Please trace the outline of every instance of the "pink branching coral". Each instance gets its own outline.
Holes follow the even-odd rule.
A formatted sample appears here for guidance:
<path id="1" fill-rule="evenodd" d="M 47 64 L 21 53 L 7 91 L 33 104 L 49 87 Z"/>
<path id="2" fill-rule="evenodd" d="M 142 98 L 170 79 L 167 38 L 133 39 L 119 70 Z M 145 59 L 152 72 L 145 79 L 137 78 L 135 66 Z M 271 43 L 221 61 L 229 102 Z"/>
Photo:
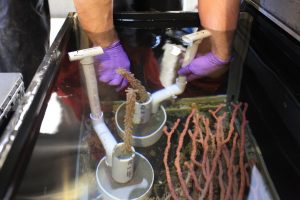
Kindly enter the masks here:
<path id="1" fill-rule="evenodd" d="M 221 105 L 214 110 L 209 110 L 209 115 L 200 114 L 196 108 L 193 108 L 185 122 L 182 131 L 175 132 L 180 124 L 180 119 L 177 120 L 169 133 L 165 126 L 164 132 L 167 136 L 167 144 L 164 154 L 164 164 L 166 172 L 167 181 L 170 192 L 173 199 L 236 199 L 240 200 L 244 199 L 245 191 L 248 184 L 248 176 L 246 168 L 249 166 L 245 159 L 245 131 L 247 123 L 246 116 L 247 104 L 234 104 L 231 112 L 224 112 L 225 105 Z M 169 158 L 173 143 L 172 136 L 178 132 L 178 141 L 176 149 L 176 154 L 175 158 Z M 237 118 L 239 109 L 243 109 L 242 113 L 241 126 L 237 128 Z M 186 141 L 188 141 L 189 148 L 186 148 Z M 170 161 L 173 161 L 174 166 L 171 166 Z"/>
<path id="2" fill-rule="evenodd" d="M 167 145 L 164 152 L 164 156 L 163 160 L 166 171 L 166 176 L 168 184 L 168 186 L 170 190 L 172 196 L 175 200 L 179 199 L 178 198 L 174 189 L 174 187 L 172 182 L 169 168 L 168 163 L 168 155 L 170 150 L 171 144 L 171 138 L 176 128 L 177 128 L 180 121 L 179 118 L 174 125 L 171 131 L 169 132 L 168 132 L 166 127 L 165 126 L 164 132 L 167 136 Z"/>

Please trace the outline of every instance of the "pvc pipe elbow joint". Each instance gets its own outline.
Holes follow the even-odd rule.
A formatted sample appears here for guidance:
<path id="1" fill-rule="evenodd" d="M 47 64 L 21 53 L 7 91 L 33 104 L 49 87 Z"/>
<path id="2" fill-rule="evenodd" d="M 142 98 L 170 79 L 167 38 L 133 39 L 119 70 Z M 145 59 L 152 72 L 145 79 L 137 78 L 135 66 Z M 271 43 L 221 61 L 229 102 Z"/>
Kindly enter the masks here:
<path id="1" fill-rule="evenodd" d="M 183 93 L 185 89 L 185 87 L 187 83 L 186 79 L 182 79 L 178 78 L 176 79 L 176 83 L 163 89 L 156 92 L 152 94 L 152 113 L 156 113 L 157 112 L 161 102 L 170 98 L 175 95 L 178 95 Z"/>
<path id="2" fill-rule="evenodd" d="M 106 154 L 106 164 L 111 167 L 112 165 L 112 158 L 114 149 L 117 144 L 116 140 L 115 139 L 110 131 L 106 125 L 103 118 L 103 114 L 101 111 L 101 114 L 99 118 L 95 118 L 94 116 L 90 115 L 91 120 L 92 118 L 93 127 L 97 134 L 97 135 L 101 142 L 105 150 Z"/>

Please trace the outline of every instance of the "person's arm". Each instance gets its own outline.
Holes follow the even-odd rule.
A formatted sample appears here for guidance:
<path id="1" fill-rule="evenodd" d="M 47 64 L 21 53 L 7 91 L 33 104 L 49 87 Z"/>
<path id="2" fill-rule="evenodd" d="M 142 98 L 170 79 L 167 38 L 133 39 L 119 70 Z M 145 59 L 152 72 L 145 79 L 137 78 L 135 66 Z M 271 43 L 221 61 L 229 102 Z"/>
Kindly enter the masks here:
<path id="1" fill-rule="evenodd" d="M 238 18 L 239 16 L 240 0 L 199 0 L 198 7 L 201 24 L 205 29 L 209 30 L 212 34 L 211 38 L 212 48 L 212 52 L 222 60 L 226 61 L 230 59 L 231 53 L 231 46 L 235 30 L 236 30 Z"/>
<path id="2" fill-rule="evenodd" d="M 98 80 L 106 83 L 109 85 L 117 87 L 117 91 L 124 89 L 129 82 L 116 72 L 116 69 L 122 68 L 129 71 L 130 66 L 130 62 L 127 55 L 124 50 L 119 40 L 116 32 L 114 28 L 113 19 L 113 0 L 74 0 L 74 2 L 77 12 L 80 24 L 82 28 L 87 34 L 90 39 L 94 45 L 102 46 L 104 53 L 95 57 L 96 62 L 96 66 L 95 68 Z"/>
<path id="3" fill-rule="evenodd" d="M 113 0 L 74 0 L 74 2 L 77 12 L 81 27 L 87 33 L 89 38 L 94 44 L 99 45 L 104 48 L 109 46 L 114 42 L 118 40 L 118 37 L 115 31 L 113 23 Z"/>
<path id="4" fill-rule="evenodd" d="M 233 37 L 236 29 L 239 15 L 240 0 L 198 0 L 198 7 L 199 15 L 202 27 L 210 31 L 211 33 L 210 41 L 211 45 L 211 52 L 197 57 L 190 63 L 186 66 L 184 66 L 177 72 L 181 75 L 185 75 L 189 81 L 200 78 L 207 77 L 212 77 L 210 78 L 218 77 L 226 71 L 226 66 L 231 60 L 231 50 Z"/>

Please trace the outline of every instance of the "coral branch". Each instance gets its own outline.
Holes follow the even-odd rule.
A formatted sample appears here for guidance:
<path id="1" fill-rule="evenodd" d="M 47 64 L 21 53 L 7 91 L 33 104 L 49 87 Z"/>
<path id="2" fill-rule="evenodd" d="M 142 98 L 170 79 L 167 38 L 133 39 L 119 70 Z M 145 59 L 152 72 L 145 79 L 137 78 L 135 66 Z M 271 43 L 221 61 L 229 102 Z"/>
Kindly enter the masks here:
<path id="1" fill-rule="evenodd" d="M 163 128 L 165 129 L 163 130 L 167 137 L 167 145 L 164 152 L 164 156 L 163 160 L 166 172 L 166 177 L 168 185 L 171 195 L 172 196 L 174 200 L 177 200 L 178 198 L 175 191 L 174 186 L 171 179 L 170 171 L 168 163 L 168 157 L 171 145 L 171 138 L 173 134 L 178 126 L 180 122 L 180 119 L 177 119 L 177 120 L 170 132 L 167 132 L 167 127 Z"/>
<path id="2" fill-rule="evenodd" d="M 224 171 L 223 173 L 222 163 L 220 159 L 218 162 L 219 169 L 219 173 L 218 178 L 220 189 L 220 199 L 223 200 L 225 195 L 225 186 L 223 178 L 223 175 Z"/>
<path id="3" fill-rule="evenodd" d="M 183 164 L 188 168 L 193 180 L 196 190 L 199 192 L 201 191 L 201 188 L 195 172 L 193 164 L 186 162 Z"/>
<path id="4" fill-rule="evenodd" d="M 238 104 L 234 105 L 233 104 L 233 108 L 234 108 L 231 116 L 229 130 L 227 137 L 224 142 L 225 143 L 229 142 L 229 141 L 232 136 L 233 131 L 234 133 L 234 123 L 236 118 L 237 112 L 241 105 L 241 103 Z"/>
<path id="5" fill-rule="evenodd" d="M 140 102 L 143 103 L 147 101 L 149 97 L 147 92 L 144 86 L 142 85 L 140 81 L 135 78 L 133 74 L 129 72 L 122 68 L 120 68 L 116 70 L 118 74 L 122 75 L 123 77 L 127 79 L 133 89 L 136 89 L 138 91 L 137 94 L 138 98 L 136 99 Z"/>
<path id="6" fill-rule="evenodd" d="M 217 118 L 216 114 L 225 106 L 224 104 L 220 104 L 215 111 L 209 110 L 209 111 L 216 120 Z"/>
<path id="7" fill-rule="evenodd" d="M 184 194 L 186 199 L 192 200 L 192 198 L 189 194 L 189 192 L 186 184 L 184 180 L 182 175 L 182 171 L 180 165 L 180 152 L 182 148 L 183 144 L 183 141 L 188 129 L 189 123 L 191 118 L 194 114 L 196 111 L 196 109 L 192 109 L 192 111 L 188 117 L 185 124 L 183 131 L 180 133 L 178 142 L 178 146 L 176 150 L 176 156 L 174 164 L 175 164 L 176 169 L 179 180 L 180 183 Z"/>
<path id="8" fill-rule="evenodd" d="M 239 153 L 240 161 L 239 159 L 240 173 L 240 189 L 238 195 L 238 199 L 241 200 L 244 198 L 245 183 L 246 179 L 244 163 L 245 142 L 245 131 L 247 123 L 246 114 L 247 109 L 248 107 L 248 103 L 247 105 L 245 102 L 244 107 L 242 114 L 242 123 L 240 132 L 241 134 L 241 138 L 239 147 L 240 155 Z"/>
<path id="9" fill-rule="evenodd" d="M 122 151 L 126 152 L 130 152 L 132 151 L 131 147 L 132 141 L 133 123 L 133 117 L 135 110 L 136 95 L 136 91 L 131 88 L 129 88 L 125 91 L 127 92 L 126 97 L 126 108 L 124 120 L 125 131 L 124 136 L 124 143 Z"/>
<path id="10" fill-rule="evenodd" d="M 230 164 L 229 165 L 230 161 L 229 162 L 230 158 L 228 157 L 230 157 L 228 148 L 226 147 L 228 146 L 224 146 L 222 150 L 222 154 L 224 158 L 227 168 L 228 168 Z"/>
<path id="11" fill-rule="evenodd" d="M 210 134 L 208 134 L 209 130 L 209 119 L 208 119 L 204 117 L 203 116 L 203 120 L 202 121 L 204 122 L 206 133 L 205 138 L 203 142 L 203 150 L 202 161 L 201 165 L 202 167 L 202 171 L 203 175 L 206 180 L 208 179 L 208 173 L 206 169 L 207 155 L 209 147 L 208 140 L 209 140 Z"/>
<path id="12" fill-rule="evenodd" d="M 214 193 L 213 195 L 214 186 L 213 188 L 213 183 L 212 181 L 209 185 L 209 193 L 208 198 L 209 200 L 213 200 L 213 197 Z"/>
<path id="13" fill-rule="evenodd" d="M 194 117 L 193 121 L 195 125 L 194 132 L 193 134 L 190 130 L 188 132 L 190 137 L 192 141 L 192 149 L 191 153 L 190 158 L 193 164 L 194 164 L 199 167 L 201 167 L 201 163 L 196 160 L 197 148 L 197 139 L 200 129 L 198 125 L 198 128 L 196 124 L 199 124 L 195 121 L 197 121 L 200 119 L 195 116 Z"/>
<path id="14" fill-rule="evenodd" d="M 233 186 L 232 199 L 237 199 L 238 197 L 238 174 L 237 176 L 239 169 L 240 168 L 236 165 L 234 165 L 233 168 Z"/>
<path id="15" fill-rule="evenodd" d="M 217 118 L 216 133 L 217 147 L 216 152 L 213 158 L 211 170 L 207 180 L 204 187 L 203 192 L 200 197 L 200 199 L 204 199 L 209 188 L 212 180 L 214 176 L 216 170 L 217 164 L 218 161 L 222 151 L 222 145 L 223 147 L 222 138 L 221 127 L 224 119 L 226 115 L 226 113 L 225 112 L 222 116 L 218 117 Z"/>
<path id="16" fill-rule="evenodd" d="M 237 132 L 234 137 L 232 146 L 230 155 L 229 166 L 227 171 L 228 183 L 227 190 L 225 196 L 225 200 L 228 200 L 230 197 L 231 191 L 232 193 L 233 181 L 234 181 L 233 178 L 233 172 L 234 158 L 235 154 L 236 146 L 238 136 Z"/>

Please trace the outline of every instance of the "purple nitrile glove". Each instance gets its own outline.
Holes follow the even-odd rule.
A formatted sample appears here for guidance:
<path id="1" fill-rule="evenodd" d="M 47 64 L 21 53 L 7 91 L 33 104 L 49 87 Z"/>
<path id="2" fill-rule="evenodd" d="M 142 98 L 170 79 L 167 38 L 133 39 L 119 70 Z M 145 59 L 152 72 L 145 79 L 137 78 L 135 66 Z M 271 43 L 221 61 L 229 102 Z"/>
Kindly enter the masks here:
<path id="1" fill-rule="evenodd" d="M 227 61 L 223 61 L 211 52 L 201 56 L 200 56 L 191 61 L 188 65 L 181 68 L 178 72 L 179 75 L 182 75 L 186 76 L 188 81 L 189 81 L 200 78 L 209 76 L 209 75 L 223 69 L 224 65 L 229 63 L 230 59 Z"/>
<path id="2" fill-rule="evenodd" d="M 103 48 L 104 53 L 100 55 L 95 58 L 97 63 L 96 68 L 96 73 L 99 81 L 105 82 L 106 83 L 112 86 L 117 86 L 117 91 L 121 91 L 123 89 L 127 86 L 128 82 L 123 76 L 119 75 L 116 71 L 118 68 L 122 68 L 128 71 L 129 71 L 130 66 L 130 62 L 127 55 L 124 50 L 119 40 L 113 43 L 113 44 L 106 48 Z"/>

